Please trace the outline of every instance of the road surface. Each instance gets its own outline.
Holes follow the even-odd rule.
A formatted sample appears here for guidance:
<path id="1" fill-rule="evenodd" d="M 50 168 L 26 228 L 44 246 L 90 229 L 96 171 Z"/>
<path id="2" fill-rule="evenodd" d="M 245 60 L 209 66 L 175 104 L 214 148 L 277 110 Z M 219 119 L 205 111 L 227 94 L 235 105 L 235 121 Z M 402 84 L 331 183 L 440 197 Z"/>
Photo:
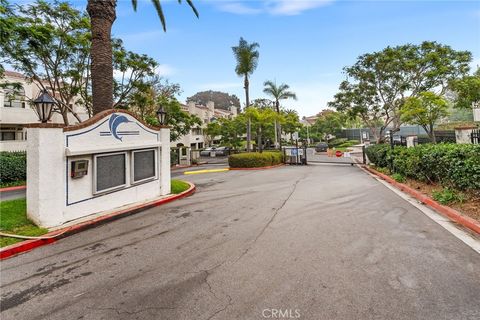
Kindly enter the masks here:
<path id="1" fill-rule="evenodd" d="M 383 185 L 356 167 L 344 166 L 313 165 L 305 167 L 294 166 L 261 171 L 233 171 L 222 173 L 185 176 L 197 184 L 198 190 L 195 195 L 75 235 L 25 254 L 3 261 L 1 277 L 2 320 L 38 319 L 276 319 L 281 315 L 291 319 L 480 319 L 480 255 Z"/>

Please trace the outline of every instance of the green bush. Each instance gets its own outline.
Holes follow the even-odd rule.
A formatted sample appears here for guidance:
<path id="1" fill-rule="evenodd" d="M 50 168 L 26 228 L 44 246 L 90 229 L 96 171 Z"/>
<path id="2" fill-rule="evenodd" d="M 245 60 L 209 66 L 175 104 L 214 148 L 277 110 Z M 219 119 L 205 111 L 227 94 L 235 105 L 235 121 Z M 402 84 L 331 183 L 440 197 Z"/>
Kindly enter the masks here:
<path id="1" fill-rule="evenodd" d="M 452 203 L 460 202 L 461 204 L 465 199 L 465 198 L 463 194 L 451 189 L 447 188 L 446 188 L 441 191 L 434 191 L 432 195 L 434 199 L 442 204 L 446 205 Z"/>
<path id="2" fill-rule="evenodd" d="M 393 179 L 398 182 L 403 183 L 407 180 L 405 178 L 402 174 L 396 173 L 395 172 L 392 176 Z"/>
<path id="3" fill-rule="evenodd" d="M 413 148 L 399 147 L 395 147 L 393 153 L 388 145 L 378 145 L 367 147 L 366 152 L 369 160 L 379 167 L 388 167 L 393 158 L 393 171 L 406 177 L 432 183 L 439 183 L 446 187 L 451 187 L 462 190 L 480 190 L 480 145 L 464 144 L 424 144 Z"/>
<path id="4" fill-rule="evenodd" d="M 18 181 L 26 181 L 26 152 L 0 152 L 0 184 L 8 183 Z"/>
<path id="5" fill-rule="evenodd" d="M 328 144 L 329 148 L 331 148 L 339 146 L 342 144 L 346 143 L 349 140 L 346 138 L 336 138 L 329 141 L 328 140 Z"/>
<path id="6" fill-rule="evenodd" d="M 253 152 L 249 153 L 245 153 L 230 155 L 228 159 L 229 166 L 233 168 L 249 168 L 262 167 L 280 164 L 283 163 L 283 154 L 279 152 L 270 152 L 256 153 Z"/>
<path id="7" fill-rule="evenodd" d="M 370 162 L 374 163 L 376 166 L 381 167 L 388 167 L 389 165 L 389 159 L 387 156 L 387 154 L 390 148 L 390 146 L 386 144 L 377 144 L 375 145 L 371 145 L 367 147 L 365 151 L 368 158 Z"/>

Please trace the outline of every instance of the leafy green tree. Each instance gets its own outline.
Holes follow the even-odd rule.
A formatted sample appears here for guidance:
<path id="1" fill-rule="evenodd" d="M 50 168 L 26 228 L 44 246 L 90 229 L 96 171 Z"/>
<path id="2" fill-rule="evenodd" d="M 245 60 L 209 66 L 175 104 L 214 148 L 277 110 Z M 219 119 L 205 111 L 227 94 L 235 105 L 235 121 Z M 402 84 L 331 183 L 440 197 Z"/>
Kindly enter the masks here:
<path id="1" fill-rule="evenodd" d="M 451 81 L 466 74 L 469 69 L 469 63 L 473 57 L 469 51 L 457 51 L 448 46 L 433 42 L 426 41 L 418 45 L 409 44 L 393 47 L 388 47 L 381 51 L 362 55 L 353 66 L 343 68 L 350 79 L 341 84 L 339 94 L 331 105 L 347 111 L 353 115 L 357 114 L 371 122 L 375 122 L 379 119 L 383 119 L 383 123 L 376 135 L 381 141 L 385 130 L 390 125 L 397 129 L 401 125 L 400 111 L 406 98 L 418 96 L 420 92 L 431 91 L 439 95 L 444 95 Z"/>
<path id="2" fill-rule="evenodd" d="M 156 99 L 156 105 L 163 105 L 167 114 L 167 125 L 171 127 L 170 132 L 170 140 L 175 141 L 182 137 L 190 132 L 192 128 L 196 127 L 201 126 L 202 122 L 197 116 L 189 114 L 181 109 L 181 104 L 176 98 L 164 97 L 161 96 Z M 158 126 L 159 123 L 155 113 L 150 115 L 146 116 L 146 120 L 150 125 Z"/>
<path id="3" fill-rule="evenodd" d="M 330 110 L 325 110 L 329 112 L 323 112 L 317 119 L 315 123 L 312 127 L 313 131 L 320 133 L 321 137 L 325 139 L 325 138 L 338 132 L 344 127 L 345 121 L 345 115 L 341 114 L 341 113 Z"/>
<path id="4" fill-rule="evenodd" d="M 217 136 L 221 135 L 221 126 L 219 122 L 215 121 L 207 124 L 206 128 L 204 128 L 203 132 L 205 139 L 207 145 L 210 145 Z"/>
<path id="5" fill-rule="evenodd" d="M 274 123 L 279 117 L 275 111 L 271 109 L 263 109 L 259 108 L 252 106 L 244 110 L 244 114 L 246 118 L 251 120 L 252 123 L 256 130 L 257 146 L 260 152 L 264 151 L 263 150 L 264 134 L 269 128 L 273 128 Z"/>
<path id="6" fill-rule="evenodd" d="M 343 81 L 340 85 L 339 92 L 334 96 L 334 100 L 328 103 L 328 106 L 335 109 L 339 112 L 346 114 L 347 117 L 359 117 L 365 125 L 369 128 L 371 136 L 378 142 L 382 141 L 387 122 L 386 119 L 386 110 L 382 108 L 382 106 L 378 97 L 375 93 L 375 89 L 366 83 L 364 82 L 353 84 L 347 81 Z M 323 136 L 325 134 L 318 131 L 315 127 L 315 131 Z"/>
<path id="7" fill-rule="evenodd" d="M 91 77 L 89 56 L 91 43 L 90 34 L 90 22 L 87 14 L 71 7 L 68 3 L 56 1 L 52 3 L 37 1 L 36 3 L 12 7 L 3 2 L 0 6 L 0 23 L 3 31 L 0 46 L 2 60 L 21 72 L 41 89 L 47 89 L 56 101 L 55 111 L 63 115 L 65 124 L 68 124 L 68 113 L 73 114 L 79 122 L 81 120 L 72 107 L 73 104 L 83 105 L 92 116 Z M 154 73 L 158 63 L 153 59 L 145 55 L 140 55 L 127 50 L 123 46 L 121 40 L 113 39 L 114 55 L 114 68 L 119 77 L 114 78 L 115 96 L 115 107 L 122 107 L 130 101 L 130 95 L 140 90 L 147 78 L 154 77 Z"/>
<path id="8" fill-rule="evenodd" d="M 440 96 L 432 92 L 422 92 L 416 97 L 409 97 L 405 102 L 402 108 L 401 113 L 402 120 L 407 123 L 420 125 L 424 128 L 433 143 L 437 143 L 434 132 L 434 127 L 435 123 L 444 117 L 448 116 L 448 105 L 446 100 Z"/>
<path id="9" fill-rule="evenodd" d="M 114 79 L 114 108 L 125 103 L 128 97 L 133 91 L 141 89 L 141 87 L 144 83 L 146 78 L 153 77 L 155 76 L 155 71 L 159 64 L 152 58 L 144 54 L 138 54 L 124 49 L 121 39 L 113 39 L 113 66 L 114 70 L 117 75 Z"/>
<path id="10" fill-rule="evenodd" d="M 104 110 L 110 109 L 113 105 L 113 94 L 114 90 L 113 83 L 113 62 L 112 58 L 111 29 L 116 17 L 116 0 L 88 0 L 87 9 L 91 22 L 91 35 L 92 39 L 91 54 L 92 92 L 93 110 L 95 114 Z M 160 0 L 151 0 L 159 17 L 164 31 L 166 31 L 166 22 Z M 198 17 L 198 13 L 191 0 L 186 0 L 187 4 L 191 7 L 195 15 Z M 137 7 L 137 0 L 132 0 L 132 4 L 135 11 Z M 181 4 L 181 0 L 177 1 Z"/>
<path id="11" fill-rule="evenodd" d="M 245 126 L 240 117 L 236 117 L 231 119 L 227 118 L 220 118 L 218 122 L 219 122 L 220 130 L 219 134 L 221 137 L 221 141 L 222 145 L 228 146 L 234 148 L 239 148 L 242 144 L 242 137 L 245 132 Z"/>
<path id="12" fill-rule="evenodd" d="M 277 121 L 280 125 L 281 124 L 282 131 L 280 132 L 285 132 L 286 134 L 290 134 L 290 140 L 293 141 L 293 133 L 298 132 L 302 126 L 301 122 L 300 124 L 298 113 L 294 110 L 282 110 L 280 116 Z"/>
<path id="13" fill-rule="evenodd" d="M 273 98 L 275 103 L 275 109 L 278 115 L 280 115 L 280 100 L 292 99 L 296 100 L 297 98 L 296 94 L 292 91 L 288 90 L 291 88 L 288 85 L 283 83 L 277 86 L 276 82 L 272 81 L 264 81 L 264 87 L 263 92 Z M 281 131 L 282 133 L 281 126 L 277 123 L 275 123 L 275 145 L 278 145 L 280 139 L 277 137 L 281 137 Z"/>
<path id="14" fill-rule="evenodd" d="M 455 94 L 453 101 L 456 108 L 463 109 L 471 109 L 475 104 L 477 108 L 480 107 L 480 68 L 477 68 L 476 72 L 472 75 L 464 76 L 464 77 L 452 80 L 450 84 L 450 88 Z"/>
<path id="15" fill-rule="evenodd" d="M 240 111 L 240 102 L 239 98 L 235 95 L 231 95 L 227 93 L 216 91 L 208 90 L 210 91 L 206 91 L 198 92 L 194 95 L 187 98 L 187 103 L 191 101 L 204 105 L 206 105 L 209 101 L 213 101 L 215 105 L 215 108 L 218 108 L 226 110 L 230 110 L 230 107 L 233 106 L 237 107 L 237 110 Z"/>
<path id="16" fill-rule="evenodd" d="M 129 110 L 133 112 L 140 118 L 145 121 L 147 117 L 155 117 L 158 108 L 157 99 L 161 97 L 170 99 L 174 99 L 181 93 L 181 89 L 179 83 L 172 83 L 160 76 L 155 74 L 155 75 L 146 77 L 136 82 L 130 94 L 126 99 L 125 104 Z"/>
<path id="17" fill-rule="evenodd" d="M 247 109 L 250 105 L 249 92 L 249 76 L 254 72 L 258 65 L 259 56 L 259 52 L 258 50 L 259 44 L 255 42 L 249 43 L 241 36 L 238 46 L 231 47 L 233 51 L 236 61 L 236 66 L 235 71 L 238 76 L 242 76 L 244 79 L 244 83 L 245 95 L 246 99 L 245 106 Z M 247 150 L 250 151 L 251 149 L 250 143 L 251 139 L 251 121 L 247 121 Z"/>
<path id="18" fill-rule="evenodd" d="M 55 1 L 51 4 L 44 1 L 38 1 L 30 5 L 11 6 L 3 0 L 0 4 L 0 25 L 1 29 L 0 54 L 3 63 L 7 63 L 30 79 L 42 90 L 47 90 L 55 99 L 55 111 L 61 114 L 65 124 L 69 124 L 68 116 L 69 112 L 80 122 L 80 118 L 72 107 L 76 102 L 76 98 L 87 84 L 88 78 L 89 52 L 90 46 L 89 21 L 87 16 L 64 2 Z"/>

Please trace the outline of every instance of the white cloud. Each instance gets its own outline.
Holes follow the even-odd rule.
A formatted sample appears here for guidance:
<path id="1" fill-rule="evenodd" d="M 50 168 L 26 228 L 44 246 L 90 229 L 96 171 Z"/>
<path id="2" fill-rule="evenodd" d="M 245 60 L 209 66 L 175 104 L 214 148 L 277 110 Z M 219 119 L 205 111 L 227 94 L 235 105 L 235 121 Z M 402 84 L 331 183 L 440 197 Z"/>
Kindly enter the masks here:
<path id="1" fill-rule="evenodd" d="M 274 15 L 298 15 L 306 11 L 328 5 L 336 0 L 263 0 L 256 2 L 257 1 L 225 0 L 219 1 L 211 1 L 221 11 L 242 15 L 249 15 L 263 13 Z"/>
<path id="2" fill-rule="evenodd" d="M 242 88 L 242 83 L 240 82 L 219 82 L 217 83 L 205 83 L 198 86 L 199 90 L 224 90 L 231 89 Z"/>
<path id="3" fill-rule="evenodd" d="M 334 0 L 273 0 L 267 2 L 268 10 L 269 13 L 275 15 L 296 15 L 300 14 L 305 11 L 327 5 Z"/>
<path id="4" fill-rule="evenodd" d="M 226 3 L 222 3 L 217 7 L 222 11 L 236 14 L 245 15 L 251 15 L 261 13 L 262 11 L 261 9 L 250 7 L 242 3 L 238 2 L 228 2 Z"/>
<path id="5" fill-rule="evenodd" d="M 166 77 L 174 75 L 176 72 L 175 68 L 167 64 L 161 64 L 156 68 L 155 72 L 160 76 Z"/>

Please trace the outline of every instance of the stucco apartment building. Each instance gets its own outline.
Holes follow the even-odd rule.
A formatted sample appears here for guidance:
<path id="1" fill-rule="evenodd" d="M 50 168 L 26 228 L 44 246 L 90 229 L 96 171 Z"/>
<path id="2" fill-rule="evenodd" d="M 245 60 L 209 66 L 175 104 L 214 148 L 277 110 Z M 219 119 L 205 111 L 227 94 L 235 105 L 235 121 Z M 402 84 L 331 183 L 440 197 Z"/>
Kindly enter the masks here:
<path id="1" fill-rule="evenodd" d="M 26 150 L 26 133 L 23 127 L 29 123 L 36 123 L 39 121 L 33 106 L 28 102 L 38 97 L 40 90 L 36 83 L 31 82 L 20 73 L 11 71 L 5 71 L 4 76 L 0 81 L 3 83 L 13 83 L 20 84 L 21 88 L 16 88 L 12 85 L 0 89 L 0 151 L 22 151 Z M 74 106 L 75 110 L 83 120 L 89 117 L 84 108 L 80 106 Z M 63 123 L 63 118 L 59 113 L 53 113 L 51 120 L 52 123 Z M 74 124 L 79 122 L 71 115 L 69 115 L 70 124 Z"/>
<path id="2" fill-rule="evenodd" d="M 190 102 L 185 105 L 182 105 L 182 110 L 190 114 L 195 115 L 201 119 L 202 123 L 201 127 L 193 128 L 189 134 L 182 137 L 176 141 L 171 142 L 171 147 L 183 146 L 190 147 L 193 149 L 200 149 L 206 147 L 209 141 L 206 141 L 205 136 L 203 131 L 210 122 L 220 118 L 232 118 L 237 116 L 237 109 L 235 106 L 231 106 L 229 110 L 215 108 L 214 102 L 209 101 L 206 106 Z"/>

